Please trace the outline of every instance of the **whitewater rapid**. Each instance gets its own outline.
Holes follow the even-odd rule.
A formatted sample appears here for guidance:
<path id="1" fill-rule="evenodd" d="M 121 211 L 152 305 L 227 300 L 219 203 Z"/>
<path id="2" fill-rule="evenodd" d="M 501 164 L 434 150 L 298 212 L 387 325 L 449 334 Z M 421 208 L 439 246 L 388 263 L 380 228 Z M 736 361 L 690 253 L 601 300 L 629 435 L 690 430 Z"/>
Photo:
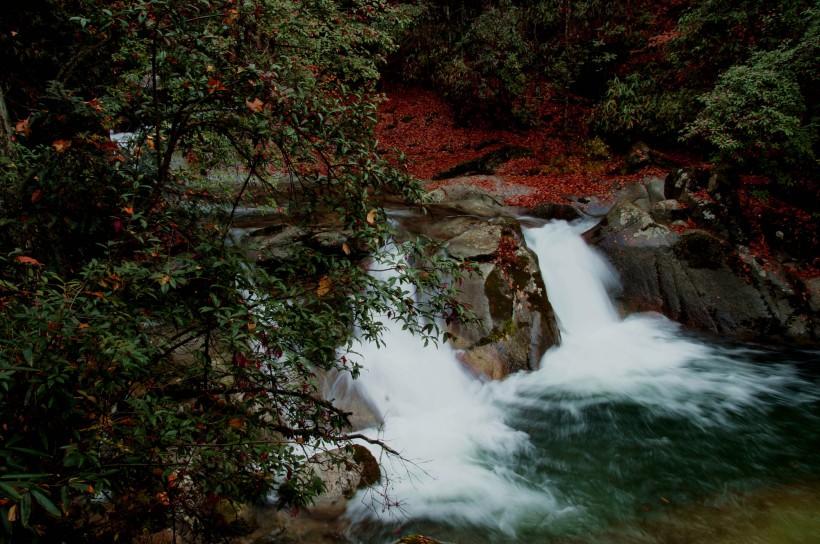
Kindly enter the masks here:
<path id="1" fill-rule="evenodd" d="M 365 433 L 388 442 L 405 460 L 386 457 L 374 449 L 384 466 L 387 496 L 400 507 L 375 507 L 367 493 L 350 502 L 348 516 L 353 523 L 427 519 L 441 524 L 486 527 L 512 538 L 523 527 L 553 527 L 586 516 L 596 498 L 568 492 L 564 479 L 575 470 L 575 458 L 566 456 L 574 442 L 565 447 L 556 441 L 595 432 L 594 421 L 609 418 L 614 426 L 622 424 L 613 406 L 624 406 L 648 421 L 663 417 L 695 429 L 714 428 L 725 430 L 737 424 L 736 414 L 764 411 L 787 394 L 797 395 L 794 384 L 799 381 L 789 366 L 762 369 L 745 361 L 743 351 L 715 348 L 683 334 L 677 324 L 652 313 L 620 319 L 610 295 L 618 285 L 617 275 L 607 261 L 585 244 L 579 233 L 585 226 L 556 221 L 525 230 L 526 241 L 538 256 L 548 294 L 562 332 L 562 344 L 546 352 L 537 371 L 516 374 L 499 383 L 476 379 L 457 359 L 457 353 L 447 345 L 423 347 L 419 340 L 396 326 L 386 332 L 383 347 L 363 344 L 358 361 L 363 367 L 360 378 L 350 384 L 368 401 L 384 424 Z M 608 461 L 593 459 L 579 466 L 597 478 L 594 466 Z M 611 493 L 618 493 L 618 478 L 611 479 Z M 614 429 L 617 438 L 630 429 Z M 652 441 L 672 440 L 660 435 Z M 521 465 L 539 465 L 538 471 Z"/>

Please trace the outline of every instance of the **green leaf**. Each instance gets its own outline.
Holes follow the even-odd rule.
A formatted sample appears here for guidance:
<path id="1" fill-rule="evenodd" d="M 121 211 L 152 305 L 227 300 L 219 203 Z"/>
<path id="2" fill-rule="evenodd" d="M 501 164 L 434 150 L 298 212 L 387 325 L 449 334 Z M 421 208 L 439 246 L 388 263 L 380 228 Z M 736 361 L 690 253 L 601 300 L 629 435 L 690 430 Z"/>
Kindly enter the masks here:
<path id="1" fill-rule="evenodd" d="M 30 517 L 31 511 L 31 494 L 27 492 L 22 495 L 20 503 L 20 507 L 21 521 L 23 526 L 28 526 L 28 521 Z"/>
<path id="2" fill-rule="evenodd" d="M 34 498 L 47 512 L 53 516 L 58 517 L 63 517 L 60 511 L 48 497 L 40 491 L 36 489 L 32 489 L 30 492 Z"/>
<path id="3" fill-rule="evenodd" d="M 0 482 L 0 490 L 5 491 L 5 496 L 14 500 L 18 502 L 21 498 L 20 494 L 12 487 L 6 483 Z"/>
<path id="4" fill-rule="evenodd" d="M 6 533 L 8 534 L 12 533 L 12 526 L 8 519 L 9 509 L 4 506 L 0 508 L 0 523 L 1 521 Z M 6 541 L 0 540 L 1 543 Z"/>
<path id="5" fill-rule="evenodd" d="M 20 447 L 11 447 L 8 449 L 22 453 L 25 453 L 39 457 L 50 458 L 51 456 L 50 454 L 28 448 Z"/>

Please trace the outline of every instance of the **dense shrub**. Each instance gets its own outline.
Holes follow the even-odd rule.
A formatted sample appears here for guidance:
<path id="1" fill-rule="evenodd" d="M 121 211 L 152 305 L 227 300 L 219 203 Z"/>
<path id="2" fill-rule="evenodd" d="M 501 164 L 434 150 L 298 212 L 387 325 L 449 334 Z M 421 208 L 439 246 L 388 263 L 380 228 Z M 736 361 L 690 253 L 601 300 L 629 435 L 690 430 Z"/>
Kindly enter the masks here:
<path id="1" fill-rule="evenodd" d="M 12 101 L 16 142 L 0 163 L 0 541 L 130 542 L 134 536 L 169 528 L 216 542 L 232 529 L 217 512 L 226 504 L 262 499 L 274 492 L 280 507 L 304 505 L 322 489 L 307 463 L 312 451 L 349 445 L 346 414 L 321 397 L 315 373 L 328 370 L 358 373 L 346 356 L 360 337 L 378 339 L 386 313 L 426 338 L 437 336 L 435 317 L 457 319 L 464 313 L 451 291 L 460 267 L 420 241 L 399 244 L 396 253 L 380 249 L 394 234 L 380 203 L 387 194 L 417 204 L 423 194 L 416 183 L 377 154 L 374 130 L 378 98 L 373 92 L 379 66 L 406 19 L 381 0 L 293 2 L 286 0 L 234 0 L 107 2 L 88 0 L 69 5 L 32 4 L 30 21 L 44 20 L 38 10 L 49 9 L 67 66 L 74 65 L 92 52 L 108 52 L 93 69 L 70 76 L 49 61 L 32 72 L 4 64 L 0 77 L 4 87 L 24 81 L 27 98 Z M 275 228 L 295 227 L 344 236 L 335 247 L 299 239 L 285 259 L 273 249 L 232 244 L 237 209 L 248 206 L 265 213 Z M 20 46 L 47 51 L 53 44 L 23 25 L 14 28 Z M 378 279 L 367 273 L 369 263 L 396 270 L 394 279 Z M 123 145 L 109 139 L 109 130 L 131 129 Z M 25 6 L 15 24 L 25 24 Z"/>

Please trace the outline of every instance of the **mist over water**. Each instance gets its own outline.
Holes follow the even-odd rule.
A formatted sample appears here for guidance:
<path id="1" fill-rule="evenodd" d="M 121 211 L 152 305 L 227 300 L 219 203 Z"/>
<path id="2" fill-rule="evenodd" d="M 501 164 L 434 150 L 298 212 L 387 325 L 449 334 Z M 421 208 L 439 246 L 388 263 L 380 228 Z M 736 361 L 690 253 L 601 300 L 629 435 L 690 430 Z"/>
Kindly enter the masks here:
<path id="1" fill-rule="evenodd" d="M 643 522 L 654 516 L 729 494 L 808 479 L 816 481 L 820 470 L 820 453 L 814 445 L 820 430 L 816 379 L 798 375 L 797 366 L 781 354 L 750 349 L 715 346 L 683 334 L 677 324 L 652 313 L 620 320 L 609 296 L 619 280 L 609 264 L 584 243 L 578 232 L 584 227 L 555 221 L 526 231 L 527 242 L 537 255 L 562 334 L 562 344 L 546 353 L 537 371 L 516 374 L 501 382 L 484 382 L 467 373 L 449 346 L 423 348 L 420 341 L 400 329 L 388 331 L 384 348 L 361 346 L 362 377 L 352 383 L 384 420 L 383 427 L 366 432 L 387 442 L 411 462 L 387 461 L 388 496 L 402 508 L 376 509 L 365 497 L 352 501 L 348 512 L 356 534 L 365 542 L 394 542 L 391 531 L 418 532 L 450 542 L 559 542 L 595 542 L 614 527 Z"/>

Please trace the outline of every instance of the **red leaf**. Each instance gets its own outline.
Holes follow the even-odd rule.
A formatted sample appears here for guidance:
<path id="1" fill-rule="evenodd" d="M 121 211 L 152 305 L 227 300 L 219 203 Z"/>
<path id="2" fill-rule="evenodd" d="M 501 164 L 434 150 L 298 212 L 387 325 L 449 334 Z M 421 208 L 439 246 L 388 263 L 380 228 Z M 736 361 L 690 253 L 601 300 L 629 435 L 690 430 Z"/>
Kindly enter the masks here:
<path id="1" fill-rule="evenodd" d="M 15 125 L 15 132 L 24 134 L 27 138 L 30 135 L 29 118 L 18 121 Z"/>
<path id="2" fill-rule="evenodd" d="M 43 265 L 40 262 L 33 258 L 25 256 L 16 256 L 14 260 L 22 264 L 40 267 Z"/>
<path id="3" fill-rule="evenodd" d="M 219 91 L 223 91 L 228 90 L 222 83 L 219 79 L 212 77 L 208 77 L 208 86 L 210 87 L 209 94 L 212 94 Z"/>

